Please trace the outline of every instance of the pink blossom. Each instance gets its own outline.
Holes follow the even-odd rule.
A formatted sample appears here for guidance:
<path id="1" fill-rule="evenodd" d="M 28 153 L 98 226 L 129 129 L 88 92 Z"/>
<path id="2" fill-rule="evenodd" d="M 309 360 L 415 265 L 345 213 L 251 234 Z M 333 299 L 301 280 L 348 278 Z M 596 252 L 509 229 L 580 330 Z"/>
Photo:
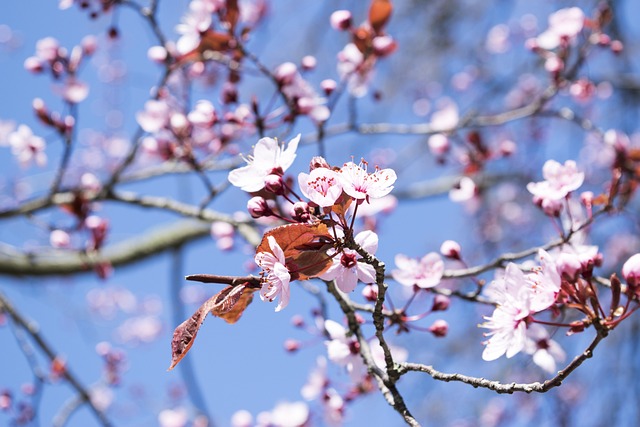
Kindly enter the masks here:
<path id="1" fill-rule="evenodd" d="M 454 259 L 460 259 L 461 249 L 460 245 L 458 242 L 451 240 L 447 240 L 442 243 L 440 248 L 440 252 L 443 256 Z"/>
<path id="2" fill-rule="evenodd" d="M 232 416 L 231 421 L 231 427 L 253 427 L 253 417 L 249 411 L 245 410 L 240 410 L 235 412 Z"/>
<path id="3" fill-rule="evenodd" d="M 449 150 L 450 146 L 449 140 L 444 134 L 440 133 L 432 134 L 428 139 L 428 145 L 430 150 L 432 154 L 439 156 L 443 155 Z"/>
<path id="4" fill-rule="evenodd" d="M 147 53 L 147 57 L 154 62 L 158 63 L 162 63 L 166 60 L 169 55 L 167 49 L 163 46 L 153 46 L 148 49 Z"/>
<path id="5" fill-rule="evenodd" d="M 47 37 L 38 41 L 36 44 L 36 56 L 43 61 L 48 62 L 53 62 L 58 56 L 59 51 L 60 47 L 59 43 L 56 39 L 51 37 Z"/>
<path id="6" fill-rule="evenodd" d="M 430 123 L 433 130 L 437 132 L 443 132 L 455 129 L 459 122 L 458 106 L 451 100 L 447 98 L 442 100 L 438 109 L 432 114 Z"/>
<path id="7" fill-rule="evenodd" d="M 0 120 L 0 146 L 6 146 L 10 144 L 9 139 L 10 134 L 16 129 L 16 125 L 14 121 L 10 120 Z"/>
<path id="8" fill-rule="evenodd" d="M 254 154 L 246 159 L 247 165 L 233 170 L 229 173 L 228 179 L 234 186 L 238 187 L 247 192 L 253 192 L 261 190 L 265 184 L 265 178 L 272 173 L 282 174 L 290 167 L 296 156 L 297 147 L 300 139 L 300 134 L 289 142 L 286 149 L 273 138 L 264 138 L 260 139 L 254 148 Z"/>
<path id="9" fill-rule="evenodd" d="M 281 91 L 287 98 L 295 102 L 298 113 L 308 116 L 316 122 L 322 122 L 327 120 L 330 115 L 330 111 L 325 105 L 326 99 L 319 96 L 308 82 L 302 76 L 298 71 L 296 65 L 290 62 L 282 63 L 275 71 L 274 75 L 281 85 Z"/>
<path id="10" fill-rule="evenodd" d="M 300 189 L 304 196 L 321 207 L 328 207 L 333 205 L 342 193 L 342 185 L 338 173 L 328 168 L 317 168 L 312 170 L 310 174 L 300 173 L 298 179 Z"/>
<path id="11" fill-rule="evenodd" d="M 39 166 L 45 166 L 47 161 L 47 157 L 45 152 L 46 144 L 43 138 L 34 135 L 31 129 L 25 125 L 20 125 L 16 130 L 9 134 L 8 139 L 12 149 L 12 153 L 16 156 L 21 165 L 24 167 L 28 166 L 31 162 L 35 162 Z"/>
<path id="12" fill-rule="evenodd" d="M 359 260 L 360 256 L 354 250 L 344 248 L 342 252 L 332 258 L 332 264 L 327 271 L 319 277 L 324 280 L 335 280 L 338 288 L 344 292 L 350 292 L 354 290 L 359 280 L 365 283 L 375 283 L 376 279 L 375 269 L 370 265 Z M 376 251 L 378 246 L 378 235 L 368 229 L 357 234 L 354 239 L 357 244 L 361 246 L 364 250 L 373 255 Z"/>
<path id="13" fill-rule="evenodd" d="M 188 119 L 193 125 L 198 126 L 209 127 L 213 125 L 218 119 L 217 114 L 215 108 L 211 102 L 207 100 L 201 100 L 196 103 L 194 109 L 187 115 Z"/>
<path id="14" fill-rule="evenodd" d="M 561 287 L 561 279 L 554 261 L 552 257 L 545 251 L 540 248 L 538 255 L 541 264 L 539 268 L 534 268 L 532 272 L 527 275 L 527 284 L 531 291 L 530 298 L 530 307 L 533 312 L 538 312 L 544 310 L 554 304 Z"/>
<path id="15" fill-rule="evenodd" d="M 578 189 L 582 184 L 584 180 L 584 173 L 578 171 L 575 161 L 568 160 L 562 165 L 554 160 L 548 160 L 543 167 L 543 175 L 545 181 L 527 184 L 527 190 L 541 199 L 560 200 L 566 197 L 569 193 Z"/>
<path id="16" fill-rule="evenodd" d="M 264 278 L 260 294 L 262 300 L 271 302 L 278 297 L 279 301 L 275 309 L 276 312 L 280 311 L 288 305 L 290 296 L 290 292 L 289 285 L 291 277 L 285 263 L 284 252 L 278 244 L 273 236 L 268 236 L 268 242 L 271 252 L 258 252 L 255 257 L 255 263 L 267 274 Z"/>
<path id="17" fill-rule="evenodd" d="M 349 162 L 344 164 L 340 171 L 340 175 L 345 193 L 357 200 L 365 200 L 369 198 L 380 198 L 390 193 L 397 178 L 395 171 L 388 169 L 376 170 L 373 174 L 368 174 L 367 169 L 368 163 L 362 162 L 358 165 L 352 162 Z"/>
<path id="18" fill-rule="evenodd" d="M 303 398 L 307 400 L 313 400 L 320 397 L 325 388 L 328 383 L 327 372 L 327 361 L 323 356 L 319 356 L 316 361 L 316 366 L 310 373 L 306 383 L 302 388 L 300 393 Z"/>
<path id="19" fill-rule="evenodd" d="M 398 268 L 392 271 L 393 278 L 399 283 L 406 286 L 417 286 L 424 289 L 433 287 L 440 283 L 444 270 L 444 263 L 438 253 L 430 252 L 421 258 L 420 260 L 408 257 L 402 253 L 395 256 L 395 263 Z"/>
<path id="20" fill-rule="evenodd" d="M 141 315 L 128 319 L 118 327 L 117 334 L 122 341 L 135 344 L 142 343 L 150 343 L 159 337 L 163 330 L 162 322 L 158 316 L 154 315 Z"/>
<path id="21" fill-rule="evenodd" d="M 584 26 L 585 17 L 583 11 L 577 7 L 573 7 L 559 10 L 549 16 L 549 27 L 546 31 L 542 33 L 536 38 L 536 42 L 539 47 L 543 49 L 550 50 L 560 46 L 563 41 L 570 41 L 578 35 Z"/>

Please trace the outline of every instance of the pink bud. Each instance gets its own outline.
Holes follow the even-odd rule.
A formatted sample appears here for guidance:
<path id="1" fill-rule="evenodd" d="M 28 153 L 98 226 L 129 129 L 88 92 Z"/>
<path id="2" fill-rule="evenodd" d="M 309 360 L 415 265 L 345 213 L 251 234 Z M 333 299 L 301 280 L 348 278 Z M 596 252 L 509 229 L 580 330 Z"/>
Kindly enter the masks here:
<path id="1" fill-rule="evenodd" d="M 351 26 L 352 20 L 352 16 L 350 11 L 346 10 L 339 10 L 334 12 L 333 12 L 330 18 L 330 23 L 332 27 L 336 30 L 341 31 L 349 29 Z"/>
<path id="2" fill-rule="evenodd" d="M 2 390 L 2 392 L 0 392 L 0 410 L 6 411 L 10 409 L 12 405 L 12 397 L 9 391 L 7 390 Z"/>
<path id="3" fill-rule="evenodd" d="M 64 230 L 56 229 L 51 232 L 50 237 L 50 243 L 52 247 L 57 248 L 66 248 L 70 246 L 71 239 L 68 233 Z"/>
<path id="4" fill-rule="evenodd" d="M 547 71 L 551 73 L 556 73 L 561 71 L 564 67 L 564 62 L 559 58 L 554 55 L 547 58 L 544 66 Z"/>
<path id="5" fill-rule="evenodd" d="M 362 293 L 363 297 L 368 301 L 373 302 L 377 300 L 378 294 L 378 286 L 374 284 L 370 284 L 368 285 L 367 285 L 363 288 Z"/>
<path id="6" fill-rule="evenodd" d="M 248 201 L 247 206 L 248 211 L 253 218 L 257 218 L 271 216 L 272 212 L 266 201 L 263 197 L 257 196 L 252 198 Z"/>
<path id="7" fill-rule="evenodd" d="M 372 42 L 374 53 L 379 56 L 382 57 L 389 55 L 395 51 L 397 47 L 397 43 L 389 36 L 379 36 L 374 38 Z"/>
<path id="8" fill-rule="evenodd" d="M 277 81 L 282 85 L 288 85 L 292 83 L 297 73 L 297 67 L 294 63 L 290 62 L 285 62 L 276 68 L 274 75 Z"/>
<path id="9" fill-rule="evenodd" d="M 451 240 L 447 240 L 442 243 L 440 248 L 440 252 L 443 256 L 454 259 L 460 259 L 461 248 L 459 244 L 455 241 Z"/>
<path id="10" fill-rule="evenodd" d="M 300 315 L 295 315 L 291 318 L 291 322 L 294 327 L 300 328 L 305 326 L 305 322 L 303 317 Z"/>
<path id="11" fill-rule="evenodd" d="M 546 215 L 553 217 L 558 217 L 562 211 L 563 207 L 562 200 L 541 199 L 540 206 Z"/>
<path id="12" fill-rule="evenodd" d="M 440 319 L 441 320 L 436 320 L 429 328 L 428 330 L 436 337 L 444 337 L 447 335 L 449 326 L 448 327 L 448 323 L 444 320 Z"/>
<path id="13" fill-rule="evenodd" d="M 283 195 L 285 192 L 285 186 L 283 180 L 281 176 L 276 174 L 271 174 L 266 176 L 264 180 L 265 186 L 265 190 L 271 193 L 278 195 Z"/>
<path id="14" fill-rule="evenodd" d="M 330 95 L 337 87 L 337 83 L 335 80 L 329 79 L 324 79 L 320 84 L 320 86 L 323 90 L 326 95 Z"/>
<path id="15" fill-rule="evenodd" d="M 430 136 L 427 143 L 432 154 L 439 156 L 445 154 L 449 150 L 450 146 L 448 138 L 444 134 L 440 133 L 437 133 Z"/>
<path id="16" fill-rule="evenodd" d="M 444 295 L 441 295 L 437 294 L 434 298 L 433 304 L 431 310 L 435 312 L 436 311 L 446 311 L 448 308 L 450 304 L 450 298 Z"/>
<path id="17" fill-rule="evenodd" d="M 640 253 L 638 253 L 629 258 L 624 264 L 622 268 L 622 274 L 625 279 L 629 285 L 634 286 L 640 284 Z"/>
<path id="18" fill-rule="evenodd" d="M 42 60 L 37 57 L 33 56 L 27 58 L 24 63 L 24 68 L 28 71 L 32 72 L 33 73 L 39 73 L 43 71 L 43 64 Z"/>
<path id="19" fill-rule="evenodd" d="M 166 59 L 168 55 L 168 53 L 166 49 L 162 46 L 153 46 L 148 49 L 147 53 L 147 57 L 152 61 L 158 63 L 163 63 Z"/>
<path id="20" fill-rule="evenodd" d="M 291 339 L 287 339 L 284 344 L 285 350 L 289 352 L 295 352 L 300 349 L 300 344 L 297 340 Z"/>
<path id="21" fill-rule="evenodd" d="M 81 42 L 81 46 L 85 55 L 91 55 L 96 51 L 97 47 L 97 39 L 96 37 L 92 35 L 88 35 L 83 38 Z"/>
<path id="22" fill-rule="evenodd" d="M 301 61 L 301 65 L 304 70 L 310 70 L 314 69 L 317 65 L 317 60 L 314 56 L 308 55 L 304 57 L 303 57 Z"/>
<path id="23" fill-rule="evenodd" d="M 290 214 L 293 220 L 301 223 L 308 222 L 311 217 L 311 211 L 308 203 L 300 201 L 302 202 L 297 202 L 292 206 Z"/>
<path id="24" fill-rule="evenodd" d="M 624 47 L 623 43 L 619 40 L 613 40 L 610 45 L 610 47 L 612 51 L 614 54 L 618 54 L 622 52 L 624 48 Z"/>
<path id="25" fill-rule="evenodd" d="M 511 140 L 507 139 L 501 141 L 499 145 L 499 149 L 502 155 L 505 156 L 509 156 L 513 154 L 517 151 L 517 147 L 516 143 Z"/>
<path id="26" fill-rule="evenodd" d="M 59 47 L 59 42 L 55 39 L 51 37 L 47 37 L 38 41 L 36 45 L 36 54 L 41 60 L 46 61 L 54 61 L 58 56 Z"/>

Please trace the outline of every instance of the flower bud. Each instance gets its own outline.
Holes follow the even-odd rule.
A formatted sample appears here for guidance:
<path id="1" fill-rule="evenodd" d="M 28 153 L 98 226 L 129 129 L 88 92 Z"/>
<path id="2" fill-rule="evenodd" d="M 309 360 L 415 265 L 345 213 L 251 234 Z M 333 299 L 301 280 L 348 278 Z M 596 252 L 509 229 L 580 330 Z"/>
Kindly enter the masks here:
<path id="1" fill-rule="evenodd" d="M 268 205 L 266 200 L 263 197 L 257 196 L 250 199 L 247 204 L 247 209 L 252 218 L 256 218 L 265 217 L 271 216 L 273 213 Z"/>
<path id="2" fill-rule="evenodd" d="M 43 71 L 43 64 L 41 59 L 37 57 L 33 56 L 32 57 L 28 57 L 24 62 L 24 68 L 28 71 L 32 72 L 33 73 L 39 73 Z"/>
<path id="3" fill-rule="evenodd" d="M 304 70 L 310 70 L 314 69 L 317 65 L 317 60 L 314 56 L 308 55 L 304 57 L 303 57 L 301 61 L 301 65 Z"/>
<path id="4" fill-rule="evenodd" d="M 439 294 L 434 297 L 434 299 L 431 311 L 446 311 L 448 308 L 450 304 L 450 298 L 444 295 L 439 295 Z"/>
<path id="5" fill-rule="evenodd" d="M 362 295 L 367 301 L 374 302 L 377 300 L 378 294 L 378 286 L 376 285 L 369 284 L 364 287 L 362 291 Z"/>
<path id="6" fill-rule="evenodd" d="M 300 328 L 305 326 L 305 322 L 303 317 L 300 315 L 295 315 L 291 318 L 291 322 L 294 327 Z"/>
<path id="7" fill-rule="evenodd" d="M 315 169 L 321 168 L 325 168 L 329 169 L 331 168 L 330 166 L 324 158 L 320 156 L 313 156 L 310 162 L 309 169 L 311 171 Z"/>
<path id="8" fill-rule="evenodd" d="M 290 215 L 292 219 L 298 222 L 303 223 L 309 221 L 311 214 L 310 208 L 307 202 L 296 202 L 291 209 Z"/>
<path id="9" fill-rule="evenodd" d="M 325 94 L 327 96 L 331 94 L 337 87 L 337 82 L 334 80 L 330 79 L 326 79 L 322 81 L 321 80 L 320 86 L 323 90 Z"/>
<path id="10" fill-rule="evenodd" d="M 461 249 L 460 244 L 455 241 L 451 240 L 447 240 L 442 243 L 440 249 L 440 253 L 444 256 L 452 259 L 459 260 L 460 258 Z"/>
<path id="11" fill-rule="evenodd" d="M 444 320 L 441 319 L 437 320 L 430 326 L 428 330 L 436 337 L 444 337 L 447 335 L 448 331 L 448 323 Z"/>
<path id="12" fill-rule="evenodd" d="M 271 193 L 278 195 L 283 195 L 285 192 L 285 186 L 283 180 L 281 176 L 276 174 L 269 174 L 264 178 L 265 186 L 265 190 Z"/>
<path id="13" fill-rule="evenodd" d="M 333 12 L 330 18 L 330 24 L 335 30 L 342 31 L 346 30 L 350 28 L 352 24 L 352 16 L 350 11 L 346 10 L 340 10 Z"/>
<path id="14" fill-rule="evenodd" d="M 439 156 L 447 153 L 450 147 L 449 140 L 443 133 L 437 133 L 430 136 L 427 142 L 430 150 L 433 155 Z"/>
<path id="15" fill-rule="evenodd" d="M 636 286 L 640 284 L 640 253 L 638 253 L 629 258 L 624 264 L 622 268 L 622 275 L 630 286 Z"/>
<path id="16" fill-rule="evenodd" d="M 274 75 L 279 84 L 284 85 L 288 85 L 292 83 L 297 73 L 297 67 L 294 63 L 290 62 L 285 62 L 276 68 Z"/>
<path id="17" fill-rule="evenodd" d="M 300 349 L 300 344 L 297 340 L 291 339 L 287 339 L 284 344 L 284 346 L 285 350 L 292 353 L 295 352 Z"/>
<path id="18" fill-rule="evenodd" d="M 57 248 L 66 248 L 70 246 L 71 239 L 68 233 L 64 230 L 56 229 L 51 232 L 50 237 L 50 243 L 52 247 Z"/>

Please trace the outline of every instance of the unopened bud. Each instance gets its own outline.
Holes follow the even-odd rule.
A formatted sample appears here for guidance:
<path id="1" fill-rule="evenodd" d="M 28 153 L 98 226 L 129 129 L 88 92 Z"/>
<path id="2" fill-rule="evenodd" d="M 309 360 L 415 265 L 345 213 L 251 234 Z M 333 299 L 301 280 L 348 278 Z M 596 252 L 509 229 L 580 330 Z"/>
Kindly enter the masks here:
<path id="1" fill-rule="evenodd" d="M 296 327 L 300 328 L 305 326 L 305 322 L 303 317 L 300 315 L 295 315 L 291 318 L 291 322 L 294 327 Z"/>
<path id="2" fill-rule="evenodd" d="M 444 154 L 448 152 L 450 145 L 448 138 L 444 134 L 440 133 L 437 133 L 430 136 L 427 142 L 430 150 L 433 155 L 439 156 Z"/>
<path id="3" fill-rule="evenodd" d="M 374 285 L 369 284 L 364 287 L 362 291 L 362 295 L 367 301 L 374 302 L 377 300 L 378 294 L 378 286 L 374 284 Z"/>
<path id="4" fill-rule="evenodd" d="M 619 40 L 613 40 L 610 45 L 610 47 L 612 51 L 614 54 L 618 54 L 622 52 L 624 50 L 624 46 L 622 42 Z"/>
<path id="5" fill-rule="evenodd" d="M 297 73 L 297 67 L 294 63 L 290 62 L 285 62 L 276 68 L 274 75 L 279 84 L 284 85 L 288 85 L 292 83 Z"/>
<path id="6" fill-rule="evenodd" d="M 335 30 L 342 31 L 346 30 L 350 28 L 352 23 L 352 16 L 350 11 L 346 10 L 339 10 L 332 13 L 330 19 L 330 24 Z"/>
<path id="7" fill-rule="evenodd" d="M 459 260 L 460 258 L 461 249 L 460 244 L 455 241 L 451 240 L 447 240 L 442 243 L 440 249 L 440 253 L 444 256 L 448 258 Z"/>
<path id="8" fill-rule="evenodd" d="M 446 311 L 448 308 L 450 304 L 450 298 L 444 295 L 435 295 L 433 303 L 432 308 L 431 310 L 435 312 L 436 311 Z"/>
<path id="9" fill-rule="evenodd" d="M 266 201 L 263 197 L 257 196 L 250 199 L 247 204 L 247 209 L 252 218 L 258 218 L 271 216 L 272 212 Z"/>
<path id="10" fill-rule="evenodd" d="M 285 191 L 285 187 L 281 176 L 276 174 L 270 174 L 265 177 L 264 181 L 265 185 L 265 190 L 271 193 L 278 195 L 283 195 Z"/>
<path id="11" fill-rule="evenodd" d="M 304 70 L 310 70 L 314 69 L 317 65 L 317 60 L 314 56 L 308 55 L 304 57 L 303 57 L 301 61 L 301 65 Z"/>
<path id="12" fill-rule="evenodd" d="M 444 337 L 447 335 L 448 331 L 448 324 L 445 320 L 439 319 L 441 320 L 437 320 L 429 327 L 429 331 L 436 337 Z"/>
<path id="13" fill-rule="evenodd" d="M 292 219 L 298 222 L 303 223 L 307 222 L 311 219 L 311 214 L 309 205 L 305 202 L 296 202 L 292 207 L 290 215 L 291 215 Z"/>
<path id="14" fill-rule="evenodd" d="M 325 168 L 330 169 L 330 166 L 324 158 L 320 156 L 313 156 L 310 162 L 309 169 L 311 171 L 315 169 L 321 168 Z"/>
<path id="15" fill-rule="evenodd" d="M 337 82 L 334 80 L 330 79 L 326 79 L 322 81 L 321 80 L 320 86 L 323 90 L 325 94 L 327 96 L 331 94 L 337 87 Z"/>
<path id="16" fill-rule="evenodd" d="M 43 71 L 43 65 L 42 60 L 37 57 L 33 56 L 32 57 L 28 57 L 24 62 L 24 68 L 28 71 L 32 72 L 33 73 L 39 73 Z"/>
<path id="17" fill-rule="evenodd" d="M 638 253 L 629 258 L 624 264 L 622 268 L 622 275 L 630 286 L 635 286 L 640 285 L 640 253 Z"/>
<path id="18" fill-rule="evenodd" d="M 297 340 L 291 339 L 287 339 L 284 344 L 284 347 L 286 351 L 291 352 L 295 352 L 300 349 L 300 344 Z"/>

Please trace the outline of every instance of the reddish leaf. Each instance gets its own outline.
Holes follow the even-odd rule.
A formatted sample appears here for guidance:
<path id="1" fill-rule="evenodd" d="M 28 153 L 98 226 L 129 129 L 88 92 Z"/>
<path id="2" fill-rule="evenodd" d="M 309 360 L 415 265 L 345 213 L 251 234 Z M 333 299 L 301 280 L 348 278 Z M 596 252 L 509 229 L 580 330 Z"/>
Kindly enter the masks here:
<path id="1" fill-rule="evenodd" d="M 369 22 L 376 33 L 380 33 L 388 21 L 390 19 L 393 7 L 390 0 L 373 0 L 370 7 L 369 12 Z"/>
<path id="2" fill-rule="evenodd" d="M 267 238 L 272 235 L 284 252 L 286 265 L 291 274 L 292 280 L 306 280 L 320 275 L 331 266 L 331 258 L 325 253 L 332 246 L 333 237 L 329 232 L 326 224 L 320 222 L 313 224 L 293 224 L 277 227 L 265 233 L 263 240 L 255 252 L 271 252 Z"/>
<path id="3" fill-rule="evenodd" d="M 640 149 L 630 149 L 628 152 L 628 158 L 635 162 L 636 162 L 640 161 Z"/>
<path id="4" fill-rule="evenodd" d="M 228 286 L 201 305 L 194 314 L 175 329 L 172 340 L 172 359 L 171 364 L 168 370 L 172 370 L 190 350 L 193 344 L 199 329 L 208 313 L 222 318 L 229 323 L 235 323 L 241 316 L 244 311 L 251 301 L 253 294 L 257 289 L 250 288 L 243 284 L 238 286 Z"/>

